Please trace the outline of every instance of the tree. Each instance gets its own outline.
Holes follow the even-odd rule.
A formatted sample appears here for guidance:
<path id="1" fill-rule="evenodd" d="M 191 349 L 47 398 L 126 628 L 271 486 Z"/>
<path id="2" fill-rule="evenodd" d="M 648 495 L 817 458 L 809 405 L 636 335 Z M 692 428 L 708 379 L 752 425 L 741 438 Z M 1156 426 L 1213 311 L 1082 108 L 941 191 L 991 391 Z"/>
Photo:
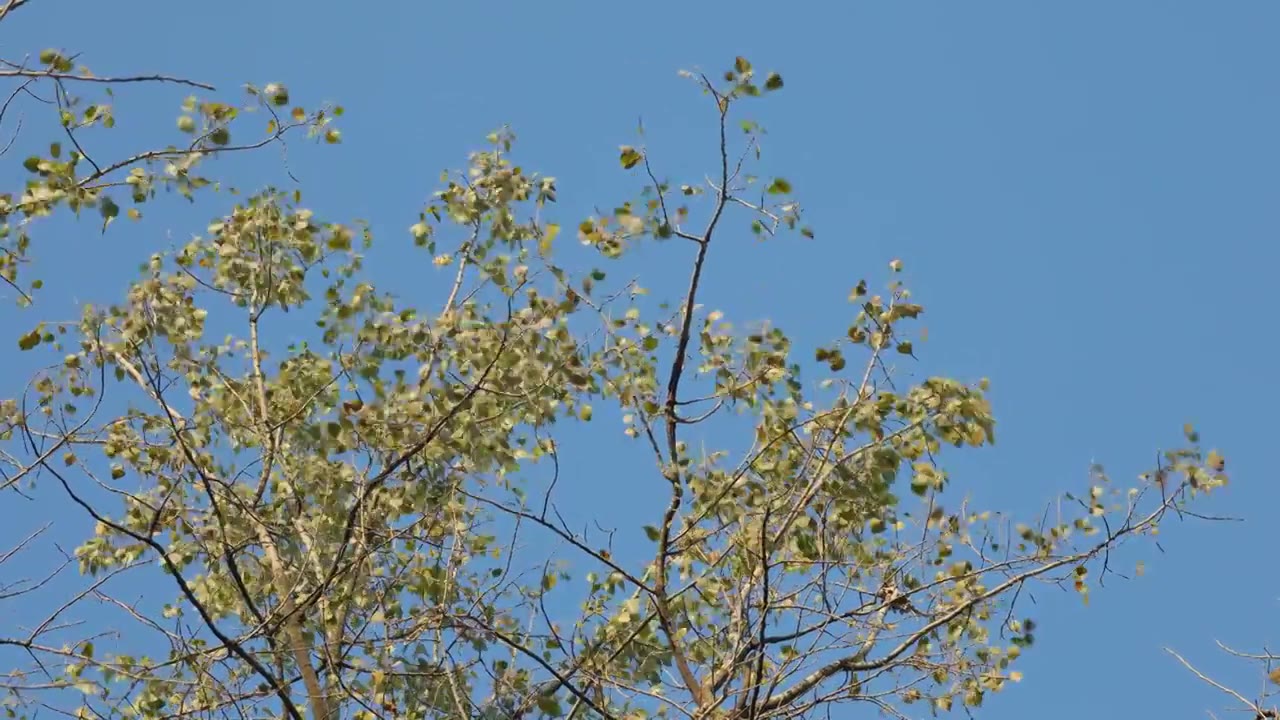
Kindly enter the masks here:
<path id="1" fill-rule="evenodd" d="M 1020 677 L 1015 661 L 1034 641 L 1035 624 L 1016 603 L 1030 583 L 1068 585 L 1083 596 L 1113 569 L 1112 554 L 1225 481 L 1218 453 L 1202 453 L 1194 431 L 1134 488 L 1117 488 L 1099 467 L 1055 517 L 1025 523 L 967 506 L 940 462 L 943 449 L 987 445 L 995 438 L 985 387 L 936 376 L 903 388 L 886 356 L 914 357 L 909 324 L 924 312 L 893 266 L 884 292 L 858 282 L 839 341 L 804 351 L 768 323 L 742 331 L 699 303 L 709 252 L 730 232 L 812 237 L 787 179 L 751 176 L 761 133 L 738 109 L 784 86 L 740 57 L 722 77 L 687 73 L 710 101 L 718 163 L 704 184 L 662 180 L 659 153 L 624 145 L 618 160 L 644 185 L 636 198 L 577 225 L 577 237 L 616 265 L 639 242 L 663 242 L 673 261 L 689 256 L 690 284 L 671 310 L 648 302 L 642 286 L 561 262 L 561 226 L 549 220 L 557 183 L 514 164 L 514 134 L 499 130 L 434 197 L 410 232 L 435 264 L 451 271 L 440 306 L 413 307 L 377 285 L 361 263 L 375 245 L 368 229 L 323 220 L 289 193 L 270 189 L 239 204 L 183 247 L 156 253 L 116 306 L 87 308 L 77 321 L 48 325 L 24 350 L 53 353 L 58 361 L 3 407 L 11 489 L 61 493 L 95 528 L 73 555 L 87 588 L 51 608 L 45 623 L 0 640 L 28 659 L 9 674 L 10 707 L 22 715 L 43 704 L 80 717 L 498 718 L 799 717 L 841 703 L 872 705 L 892 715 L 975 705 Z M 645 562 L 624 562 L 606 531 L 574 531 L 556 510 L 562 432 L 601 432 L 593 417 L 618 414 L 666 497 L 662 513 L 625 533 L 649 543 Z M 114 606 L 128 630 L 98 626 L 71 641 L 69 622 L 87 598 Z M 124 578 L 163 575 L 173 597 L 137 605 L 111 594 Z M 10 591 L 10 602 L 37 602 L 39 582 Z M 316 332 L 290 345 L 283 336 L 313 321 Z"/>

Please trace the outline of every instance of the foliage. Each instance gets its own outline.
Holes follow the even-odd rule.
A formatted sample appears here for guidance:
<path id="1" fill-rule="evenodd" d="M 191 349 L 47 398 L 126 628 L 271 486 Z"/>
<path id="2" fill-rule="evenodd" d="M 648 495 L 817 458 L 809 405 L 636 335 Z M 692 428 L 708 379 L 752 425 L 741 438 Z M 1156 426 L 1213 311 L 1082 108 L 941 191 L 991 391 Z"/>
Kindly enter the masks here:
<path id="1" fill-rule="evenodd" d="M 672 261 L 691 254 L 689 286 L 672 311 L 653 310 L 638 284 L 612 282 L 605 270 L 562 265 L 559 225 L 545 220 L 559 191 L 554 178 L 528 173 L 514 162 L 514 134 L 502 130 L 437 192 L 410 233 L 451 279 L 441 307 L 416 308 L 378 286 L 361 261 L 375 246 L 367 229 L 323 220 L 290 194 L 270 189 L 240 204 L 180 249 L 155 253 L 115 306 L 87 307 L 76 322 L 50 323 L 26 348 L 58 360 L 2 409 L 9 489 L 57 490 L 94 522 L 94 534 L 73 551 L 88 586 L 32 630 L 0 639 L 28 655 L 6 680 L 12 712 L 25 717 L 43 703 L 79 717 L 165 718 L 227 716 L 395 718 L 644 717 L 755 718 L 802 716 L 841 703 L 872 705 L 893 715 L 971 707 L 1020 678 L 1015 661 L 1034 641 L 1036 627 L 1015 602 L 1030 582 L 1065 584 L 1088 598 L 1121 543 L 1153 535 L 1169 513 L 1225 481 L 1217 453 L 1202 454 L 1194 432 L 1135 488 L 1116 487 L 1098 467 L 1055 517 L 1022 524 L 967 504 L 938 460 L 944 449 L 990 445 L 995 426 L 984 388 L 937 376 L 902 388 L 885 355 L 914 355 L 908 328 L 923 312 L 894 265 L 883 293 L 859 281 L 840 338 L 809 353 L 768 324 L 742 331 L 698 303 L 710 250 L 744 226 L 759 236 L 812 235 L 787 179 L 752 177 L 761 132 L 750 120 L 734 126 L 738 107 L 785 86 L 741 57 L 720 79 L 687 73 L 708 98 L 716 123 L 714 178 L 700 184 L 663 181 L 648 147 L 622 146 L 618 162 L 645 184 L 637 197 L 578 225 L 577 237 L 615 264 L 640 242 L 662 242 Z M 186 193 L 204 184 L 190 173 L 199 159 L 231 147 L 220 112 L 196 101 L 180 126 L 195 142 L 86 171 L 84 151 L 36 159 L 24 200 L 9 201 L 12 251 L 28 251 L 24 218 L 97 204 L 109 222 L 108 190 L 127 183 L 141 202 L 161 183 Z M 654 465 L 650 477 L 664 495 L 662 512 L 627 534 L 646 537 L 650 556 L 638 564 L 617 559 L 610 535 L 572 530 L 555 509 L 559 475 L 614 471 L 561 457 L 564 433 L 611 433 L 593 418 L 614 415 Z M 70 643 L 66 623 L 86 597 L 115 607 L 130 628 L 112 636 L 101 627 Z M 128 578 L 154 576 L 158 565 L 174 593 L 155 613 L 110 594 Z M 23 82 L 52 82 L 61 98 L 72 69 L 59 54 Z M 254 92 L 268 112 L 289 105 L 275 86 Z M 316 332 L 288 346 L 281 338 L 308 321 Z M 324 133 L 330 114 L 290 115 Z M 62 127 L 75 140 L 84 108 Z M 8 595 L 28 599 L 40 588 L 23 585 Z M 269 141 L 293 126 L 276 117 Z M 107 167 L 139 180 L 108 180 Z"/>
<path id="2" fill-rule="evenodd" d="M 103 158 L 92 150 L 101 134 L 117 127 L 113 88 L 143 84 L 174 85 L 198 92 L 212 92 L 216 88 L 206 83 L 160 74 L 101 76 L 80 62 L 79 56 L 57 48 L 46 48 L 21 61 L 0 58 L 0 78 L 9 78 L 13 86 L 0 108 L 0 127 L 27 102 L 40 114 L 52 114 L 52 133 L 46 151 L 21 159 L 28 179 L 20 192 L 0 193 L 0 278 L 14 291 L 22 304 L 29 304 L 42 283 L 39 278 L 26 279 L 19 271 L 29 260 L 32 223 L 61 209 L 79 216 L 86 211 L 97 215 L 103 231 L 122 214 L 135 221 L 142 217 L 142 208 L 164 190 L 192 200 L 199 190 L 219 187 L 216 179 L 204 173 L 205 161 L 214 156 L 250 151 L 285 142 L 296 130 L 329 144 L 340 142 L 341 134 L 332 121 L 343 113 L 342 107 L 309 109 L 293 104 L 287 86 L 277 83 L 244 86 L 247 102 L 237 104 L 190 94 L 182 101 L 175 132 L 179 141 L 137 150 L 122 157 Z M 0 7 L 0 24 L 27 4 L 30 0 L 5 0 Z M 23 123 L 20 118 L 0 155 L 8 153 Z M 242 127 L 256 113 L 265 127 L 257 130 Z M 82 95 L 82 89 L 101 94 Z"/>

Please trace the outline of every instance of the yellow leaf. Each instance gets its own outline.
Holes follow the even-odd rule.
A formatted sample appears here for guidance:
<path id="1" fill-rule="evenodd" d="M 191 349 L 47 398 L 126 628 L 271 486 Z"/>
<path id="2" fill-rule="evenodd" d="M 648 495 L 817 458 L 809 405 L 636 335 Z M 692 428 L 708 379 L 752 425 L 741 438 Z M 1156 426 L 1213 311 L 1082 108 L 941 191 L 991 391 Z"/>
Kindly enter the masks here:
<path id="1" fill-rule="evenodd" d="M 551 249 L 552 244 L 561 230 L 560 225 L 553 223 L 547 225 L 539 244 L 539 252 L 545 256 Z"/>
<path id="2" fill-rule="evenodd" d="M 1012 671 L 1009 675 L 1010 680 L 1016 682 L 1020 682 L 1024 675 L 1019 671 Z"/>

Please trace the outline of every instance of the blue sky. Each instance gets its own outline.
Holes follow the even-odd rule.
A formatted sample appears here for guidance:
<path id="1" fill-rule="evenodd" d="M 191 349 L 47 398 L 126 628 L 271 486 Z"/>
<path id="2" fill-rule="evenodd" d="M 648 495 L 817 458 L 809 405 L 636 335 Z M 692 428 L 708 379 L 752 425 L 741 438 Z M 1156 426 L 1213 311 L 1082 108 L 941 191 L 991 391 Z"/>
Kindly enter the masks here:
<path id="1" fill-rule="evenodd" d="M 1172 526 L 1162 538 L 1165 555 L 1143 547 L 1146 576 L 1096 593 L 1088 609 L 1066 593 L 1037 592 L 1038 642 L 1022 667 L 1027 679 L 984 709 L 985 718 L 1169 717 L 1220 707 L 1220 698 L 1159 650 L 1167 644 L 1249 693 L 1261 679 L 1216 651 L 1214 638 L 1248 650 L 1278 640 L 1274 623 L 1280 596 L 1267 515 L 1280 501 L 1264 455 L 1280 388 L 1269 372 L 1277 342 L 1268 338 L 1280 189 L 1279 5 L 1261 0 L 1080 2 L 542 3 L 283 2 L 205 5 L 35 0 L 5 24 L 25 50 L 63 44 L 101 74 L 164 71 L 234 88 L 239 82 L 285 81 L 299 101 L 334 100 L 347 107 L 341 147 L 291 149 L 290 162 L 309 204 L 331 219 L 367 218 L 385 245 L 407 245 L 406 231 L 443 168 L 460 166 L 489 130 L 508 122 L 517 131 L 522 164 L 560 179 L 559 219 L 570 227 L 592 210 L 632 196 L 640 181 L 617 168 L 617 146 L 631 141 L 640 116 L 659 169 L 698 177 L 714 163 L 711 114 L 678 68 L 722 69 L 737 54 L 786 77 L 786 90 L 751 111 L 767 126 L 766 168 L 791 179 L 819 236 L 760 245 L 744 235 L 713 254 L 705 302 L 745 318 L 771 318 L 803 342 L 816 343 L 842 331 L 847 289 L 862 276 L 878 282 L 889 259 L 900 257 L 928 314 L 924 369 L 968 380 L 991 377 L 1000 445 L 959 459 L 952 475 L 987 505 L 1031 513 L 1060 490 L 1079 486 L 1092 459 L 1128 481 L 1191 422 L 1227 454 L 1233 484 L 1212 509 L 1248 518 L 1244 523 Z M 127 270 L 227 207 L 208 198 L 193 211 L 168 202 L 137 229 L 117 227 L 103 240 L 87 225 L 59 224 L 41 261 L 52 311 L 71 315 L 77 301 L 118 296 Z M 119 142 L 142 143 L 157 130 L 170 134 L 183 91 L 151 88 L 122 94 Z M 572 495 L 624 527 L 649 521 L 627 515 L 649 495 L 623 478 L 579 477 Z M 390 255 L 374 264 L 391 282 L 410 287 L 441 282 L 429 266 Z M 642 252 L 636 267 L 648 285 L 674 295 L 686 272 L 668 280 L 668 247 Z M 248 186 L 281 179 L 279 156 L 271 151 L 233 166 Z M 0 167 L 6 188 L 20 181 L 22 171 L 10 155 Z M 0 330 L 15 329 L 26 321 L 3 309 Z M 0 518 L 16 516 L 6 497 Z"/>

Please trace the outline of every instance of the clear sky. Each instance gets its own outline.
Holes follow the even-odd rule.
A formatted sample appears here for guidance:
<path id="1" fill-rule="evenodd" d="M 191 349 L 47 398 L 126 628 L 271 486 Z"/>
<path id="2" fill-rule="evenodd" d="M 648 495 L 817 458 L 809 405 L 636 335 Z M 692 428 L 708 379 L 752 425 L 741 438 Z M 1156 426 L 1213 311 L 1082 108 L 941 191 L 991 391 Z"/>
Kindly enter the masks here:
<path id="1" fill-rule="evenodd" d="M 342 102 L 344 143 L 336 148 L 293 147 L 289 159 L 310 204 L 328 219 L 367 218 L 386 246 L 400 246 L 441 169 L 460 166 L 489 130 L 510 122 L 524 166 L 560 178 L 559 220 L 571 227 L 593 208 L 631 197 L 640 182 L 617 167 L 617 146 L 631 141 L 641 116 L 659 169 L 698 175 L 712 167 L 712 125 L 705 99 L 675 73 L 682 68 L 722 69 L 737 54 L 784 75 L 787 87 L 756 113 L 768 129 L 766 167 L 791 179 L 818 237 L 760 245 L 744 237 L 713 257 L 705 302 L 744 318 L 771 318 L 803 342 L 818 343 L 841 331 L 848 288 L 861 276 L 879 282 L 890 258 L 900 257 L 929 317 L 924 370 L 970 380 L 991 377 L 1000 444 L 993 450 L 952 455 L 953 476 L 985 505 L 1030 513 L 1061 490 L 1079 486 L 1091 460 L 1102 461 L 1119 481 L 1133 478 L 1192 421 L 1227 454 L 1232 484 L 1212 508 L 1248 522 L 1170 526 L 1159 553 L 1145 545 L 1146 576 L 1097 591 L 1086 609 L 1073 594 L 1037 590 L 1038 645 L 1024 657 L 1025 681 L 991 700 L 984 718 L 1181 717 L 1220 707 L 1220 698 L 1160 651 L 1167 644 L 1248 693 L 1262 679 L 1221 654 L 1212 640 L 1251 650 L 1279 640 L 1280 578 L 1270 517 L 1280 506 L 1280 493 L 1265 455 L 1280 390 L 1272 369 L 1277 345 L 1271 323 L 1280 213 L 1280 5 L 1271 0 L 1191 1 L 683 2 L 334 2 L 190 3 L 35 0 L 5 26 L 5 54 L 62 44 L 101 74 L 163 71 L 234 88 L 239 82 L 286 82 L 297 100 Z M 223 199 L 206 197 L 194 212 L 167 201 L 136 231 L 122 224 L 101 240 L 89 225 L 58 225 L 57 254 L 39 252 L 52 308 L 69 316 L 76 300 L 118 298 L 131 267 L 228 208 Z M 646 469 L 565 478 L 579 512 L 595 507 L 615 524 L 630 528 L 650 521 L 653 475 Z M 157 128 L 170 135 L 183 91 L 150 88 L 121 95 L 122 137 L 140 144 Z M 402 287 L 441 282 L 427 263 L 384 259 L 373 265 Z M 279 178 L 280 156 L 271 150 L 235 167 L 247 187 Z M 656 252 L 642 255 L 638 269 L 650 287 L 675 293 L 668 262 Z M 0 498 L 0 524 L 33 513 L 15 497 Z M 4 351 L 15 372 L 0 390 L 13 395 L 29 370 Z M 13 154 L 0 161 L 4 188 L 22 181 Z M 25 321 L 0 308 L 0 329 L 9 337 Z M 582 465 L 607 468 L 608 456 L 584 446 Z"/>

